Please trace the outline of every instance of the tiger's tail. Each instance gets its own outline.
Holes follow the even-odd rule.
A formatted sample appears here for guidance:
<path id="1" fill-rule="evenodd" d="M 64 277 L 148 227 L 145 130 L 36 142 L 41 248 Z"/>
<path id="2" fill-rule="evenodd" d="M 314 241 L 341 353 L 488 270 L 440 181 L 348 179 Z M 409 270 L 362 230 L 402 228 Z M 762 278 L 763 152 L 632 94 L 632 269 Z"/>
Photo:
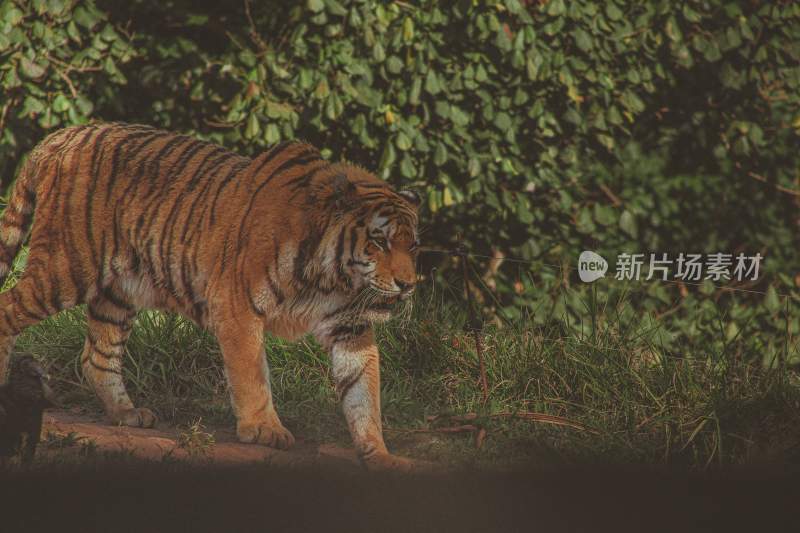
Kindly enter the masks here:
<path id="1" fill-rule="evenodd" d="M 19 251 L 30 229 L 36 198 L 36 185 L 38 181 L 37 159 L 35 151 L 27 158 L 10 192 L 7 205 L 0 218 L 0 287 L 4 282 L 11 270 L 13 262 Z"/>

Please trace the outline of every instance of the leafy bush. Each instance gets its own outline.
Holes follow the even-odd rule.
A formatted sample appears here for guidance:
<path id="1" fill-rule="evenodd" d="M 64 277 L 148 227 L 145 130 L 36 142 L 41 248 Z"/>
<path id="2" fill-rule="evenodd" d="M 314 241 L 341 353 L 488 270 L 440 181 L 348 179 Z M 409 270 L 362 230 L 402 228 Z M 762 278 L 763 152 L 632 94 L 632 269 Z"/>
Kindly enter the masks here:
<path id="1" fill-rule="evenodd" d="M 656 252 L 762 252 L 767 275 L 756 290 L 797 291 L 798 239 L 798 136 L 800 120 L 800 4 L 786 0 L 773 2 L 631 0 L 387 2 L 372 0 L 311 0 L 301 3 L 134 0 L 126 3 L 46 0 L 31 2 L 5 0 L 0 15 L 5 118 L 2 145 L 7 165 L 49 129 L 91 117 L 145 122 L 195 133 L 251 155 L 287 138 L 302 137 L 324 148 L 327 155 L 360 163 L 393 183 L 420 187 L 426 194 L 426 243 L 452 245 L 459 234 L 475 253 L 489 255 L 491 249 L 534 262 L 530 268 L 508 263 L 499 270 L 498 297 L 509 312 L 548 296 L 553 305 L 563 305 L 560 287 L 576 280 L 545 265 L 573 264 L 580 250 Z M 643 290 L 644 309 L 671 307 L 676 291 L 662 287 Z M 439 256 L 430 256 L 422 267 L 442 266 Z M 800 299 L 793 297 L 791 311 L 796 317 Z"/>
<path id="2" fill-rule="evenodd" d="M 0 172 L 5 186 L 10 182 L 21 156 L 43 137 L 47 131 L 67 125 L 85 122 L 89 117 L 103 116 L 102 107 L 113 101 L 119 86 L 127 82 L 121 69 L 135 54 L 128 36 L 109 22 L 106 14 L 96 8 L 93 2 L 71 2 L 67 0 L 43 0 L 21 1 L 4 0 L 0 5 L 0 85 L 2 89 L 0 117 Z"/>

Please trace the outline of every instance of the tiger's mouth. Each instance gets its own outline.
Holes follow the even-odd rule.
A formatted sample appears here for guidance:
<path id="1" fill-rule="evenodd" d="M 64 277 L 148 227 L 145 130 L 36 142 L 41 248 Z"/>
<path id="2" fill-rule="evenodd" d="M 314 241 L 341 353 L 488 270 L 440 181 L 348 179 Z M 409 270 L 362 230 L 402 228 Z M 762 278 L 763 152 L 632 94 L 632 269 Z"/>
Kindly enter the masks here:
<path id="1" fill-rule="evenodd" d="M 391 296 L 389 297 L 385 297 L 376 301 L 368 307 L 371 309 L 374 310 L 392 311 L 400 300 L 400 296 Z"/>

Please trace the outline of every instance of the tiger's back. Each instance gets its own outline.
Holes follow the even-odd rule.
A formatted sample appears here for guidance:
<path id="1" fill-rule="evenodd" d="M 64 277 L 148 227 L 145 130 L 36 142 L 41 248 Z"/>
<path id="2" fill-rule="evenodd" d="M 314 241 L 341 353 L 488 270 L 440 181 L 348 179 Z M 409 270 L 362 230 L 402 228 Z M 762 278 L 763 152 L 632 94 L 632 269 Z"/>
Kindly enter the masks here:
<path id="1" fill-rule="evenodd" d="M 250 160 L 211 143 L 145 126 L 118 124 L 70 127 L 51 135 L 34 150 L 20 179 L 30 180 L 36 199 L 36 223 L 31 232 L 31 257 L 39 250 L 47 250 L 50 260 L 46 267 L 69 274 L 59 285 L 61 301 L 50 302 L 54 308 L 91 300 L 116 281 L 125 285 L 129 294 L 142 307 L 159 307 L 182 312 L 205 326 L 207 309 L 204 304 L 209 273 L 201 264 L 214 262 L 222 244 L 216 241 L 220 228 L 236 215 L 232 201 L 236 190 L 240 189 Z M 4 243 L 2 268 L 7 268 L 16 250 L 6 251 L 16 243 Z"/>

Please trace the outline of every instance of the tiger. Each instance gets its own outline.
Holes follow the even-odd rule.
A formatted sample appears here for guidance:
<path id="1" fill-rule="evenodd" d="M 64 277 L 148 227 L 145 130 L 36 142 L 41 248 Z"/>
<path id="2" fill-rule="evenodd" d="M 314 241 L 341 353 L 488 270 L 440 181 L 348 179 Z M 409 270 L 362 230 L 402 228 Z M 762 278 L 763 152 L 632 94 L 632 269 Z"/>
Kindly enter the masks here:
<path id="1" fill-rule="evenodd" d="M 85 303 L 88 329 L 80 359 L 82 372 L 113 424 L 150 428 L 157 422 L 153 410 L 133 405 L 122 379 L 123 352 L 138 310 L 155 309 L 182 315 L 214 335 L 219 344 L 238 440 L 287 450 L 296 440 L 279 419 L 274 405 L 264 344 L 266 334 L 292 340 L 310 333 L 329 354 L 331 379 L 359 459 L 366 468 L 406 467 L 411 460 L 389 453 L 384 442 L 381 417 L 379 352 L 373 330 L 374 324 L 386 321 L 412 296 L 416 283 L 419 196 L 413 190 L 396 190 L 359 165 L 328 161 L 314 145 L 298 140 L 286 140 L 250 159 L 213 143 L 146 125 L 97 122 L 63 128 L 45 137 L 22 162 L 0 222 L 0 279 L 5 279 L 26 237 L 28 241 L 27 264 L 15 285 L 0 294 L 0 376 L 4 376 L 16 337 L 26 328 L 62 310 Z"/>

